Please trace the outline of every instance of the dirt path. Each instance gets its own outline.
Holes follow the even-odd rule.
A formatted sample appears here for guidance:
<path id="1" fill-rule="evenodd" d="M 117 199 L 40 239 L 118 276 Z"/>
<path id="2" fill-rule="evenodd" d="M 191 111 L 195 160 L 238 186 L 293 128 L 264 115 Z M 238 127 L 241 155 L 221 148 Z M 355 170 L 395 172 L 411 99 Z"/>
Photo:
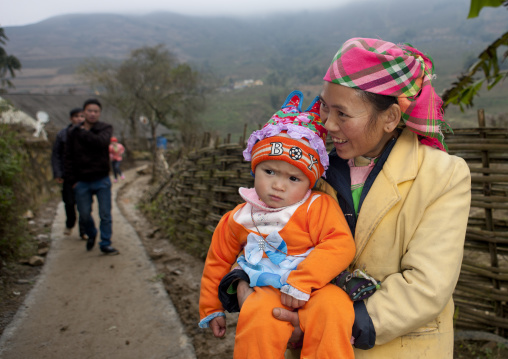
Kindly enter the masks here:
<path id="1" fill-rule="evenodd" d="M 57 214 L 51 230 L 51 248 L 41 274 L 14 319 L 4 331 L 0 341 L 0 357 L 5 359 L 18 358 L 66 358 L 195 358 L 194 348 L 181 323 L 177 313 L 136 231 L 122 214 L 116 204 L 116 198 L 119 188 L 134 180 L 137 176 L 135 170 L 126 172 L 127 181 L 113 185 L 113 244 L 122 254 L 110 257 L 101 255 L 97 246 L 90 252 L 85 251 L 85 243 L 79 239 L 76 228 L 71 236 L 63 237 L 64 221 L 65 216 L 62 203 L 58 206 Z M 124 209 L 135 211 L 136 199 L 123 197 Z M 99 213 L 95 207 L 94 214 Z"/>
<path id="2" fill-rule="evenodd" d="M 117 202 L 124 215 L 136 230 L 143 243 L 145 249 L 156 268 L 158 277 L 164 285 L 177 311 L 184 326 L 186 333 L 191 339 L 194 346 L 195 354 L 198 359 L 224 359 L 233 357 L 234 337 L 238 315 L 226 313 L 228 327 L 226 336 L 221 339 L 214 338 L 209 330 L 200 329 L 197 324 L 199 320 L 198 306 L 199 298 L 199 288 L 204 262 L 192 256 L 171 244 L 170 238 L 166 237 L 162 230 L 145 219 L 137 207 L 140 197 L 149 186 L 150 176 L 137 176 L 135 180 L 127 182 L 120 190 Z"/>

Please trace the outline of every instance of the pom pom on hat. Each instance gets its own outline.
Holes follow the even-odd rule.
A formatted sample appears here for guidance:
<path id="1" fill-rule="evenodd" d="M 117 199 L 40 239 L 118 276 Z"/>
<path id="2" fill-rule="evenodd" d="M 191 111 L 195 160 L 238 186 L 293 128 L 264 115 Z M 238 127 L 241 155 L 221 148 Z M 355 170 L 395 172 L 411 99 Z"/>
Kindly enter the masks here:
<path id="1" fill-rule="evenodd" d="M 117 138 L 115 137 L 111 137 L 111 142 L 118 142 Z"/>
<path id="2" fill-rule="evenodd" d="M 328 167 L 329 162 L 325 144 L 327 132 L 319 116 L 319 100 L 317 96 L 308 108 L 302 112 L 301 105 L 303 94 L 299 91 L 293 91 L 287 98 L 281 109 L 272 116 L 262 129 L 252 133 L 247 142 L 247 148 L 243 151 L 244 159 L 251 162 L 251 166 L 253 173 L 258 163 L 268 160 L 283 160 L 300 169 L 310 179 L 310 187 L 312 188 Z"/>

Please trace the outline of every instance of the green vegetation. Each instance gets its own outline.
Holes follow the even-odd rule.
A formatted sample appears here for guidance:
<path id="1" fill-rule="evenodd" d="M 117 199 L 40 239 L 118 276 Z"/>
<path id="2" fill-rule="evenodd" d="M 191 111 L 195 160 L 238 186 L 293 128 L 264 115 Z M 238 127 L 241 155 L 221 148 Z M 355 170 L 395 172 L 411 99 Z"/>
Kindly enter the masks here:
<path id="1" fill-rule="evenodd" d="M 478 96 L 485 82 L 488 91 L 499 84 L 504 79 L 508 77 L 508 69 L 502 67 L 499 57 L 505 60 L 508 56 L 508 50 L 502 54 L 508 44 L 508 32 L 506 32 L 497 39 L 488 45 L 486 49 L 480 53 L 465 73 L 460 76 L 457 81 L 452 84 L 452 87 L 446 90 L 443 95 L 444 106 L 451 104 L 458 105 L 462 111 L 466 107 L 472 107 L 475 96 Z M 508 6 L 508 1 L 504 0 L 471 0 L 470 12 L 468 18 L 474 18 L 478 16 L 482 8 L 486 6 L 493 7 L 498 7 L 504 4 Z M 478 79 L 477 73 L 482 73 L 482 78 Z"/>
<path id="2" fill-rule="evenodd" d="M 279 109 L 290 92 L 297 89 L 301 90 L 304 94 L 304 109 L 318 95 L 321 85 L 311 87 L 307 86 L 302 87 L 295 84 L 294 86 L 272 86 L 268 85 L 248 87 L 236 90 L 229 90 L 225 92 L 216 92 L 207 97 L 207 108 L 201 120 L 203 130 L 222 139 L 226 138 L 228 134 L 231 134 L 231 142 L 236 142 L 243 134 L 245 125 L 247 125 L 246 132 L 247 136 L 254 130 L 265 124 L 274 113 Z"/>
<path id="3" fill-rule="evenodd" d="M 16 134 L 8 125 L 0 124 L 0 166 L 0 257 L 4 260 L 11 260 L 19 257 L 24 252 L 27 236 L 25 220 L 22 217 L 22 210 L 21 202 L 17 200 L 17 196 L 22 190 L 22 176 L 26 161 L 21 146 L 21 142 L 16 138 Z"/>
<path id="4" fill-rule="evenodd" d="M 232 134 L 232 141 L 236 140 L 243 135 L 244 125 L 247 124 L 247 133 L 259 128 L 259 126 L 264 124 L 282 103 L 284 100 L 284 90 L 277 88 L 267 89 L 267 86 L 259 86 L 224 92 L 218 92 L 208 97 L 206 115 L 202 118 L 204 130 L 224 139 L 228 134 Z"/>
<path id="5" fill-rule="evenodd" d="M 503 127 L 498 124 L 493 124 L 491 118 L 494 117 L 504 116 L 508 115 L 506 98 L 508 98 L 508 82 L 505 81 L 500 83 L 492 90 L 482 89 L 474 100 L 474 107 L 469 107 L 461 109 L 459 106 L 447 106 L 445 112 L 445 117 L 452 127 L 453 128 L 478 127 L 477 112 L 480 108 L 485 110 L 487 125 L 495 127 Z M 508 127 L 508 122 L 503 125 Z"/>
<path id="6" fill-rule="evenodd" d="M 80 72 L 95 91 L 101 93 L 106 102 L 115 107 L 130 125 L 132 133 L 136 135 L 136 124 L 141 116 L 145 119 L 150 128 L 152 139 L 152 151 L 155 155 L 156 129 L 161 124 L 181 131 L 184 142 L 188 135 L 195 132 L 197 113 L 203 110 L 203 95 L 206 91 L 200 84 L 200 74 L 193 70 L 188 64 L 179 62 L 174 54 L 167 50 L 163 44 L 150 47 L 144 47 L 131 51 L 129 58 L 118 65 L 105 61 L 90 59 L 80 67 Z"/>
<path id="7" fill-rule="evenodd" d="M 9 76 L 14 79 L 15 75 L 15 71 L 19 71 L 21 68 L 21 63 L 18 58 L 12 55 L 8 55 L 3 46 L 0 46 L 0 93 L 6 91 L 5 88 L 10 88 L 14 87 L 12 83 L 9 79 Z M 8 39 L 2 27 L 0 27 L 0 44 L 4 45 Z"/>
<path id="8" fill-rule="evenodd" d="M 472 358 L 479 359 L 501 359 L 506 358 L 508 353 L 508 349 L 504 344 L 500 343 L 481 341 L 460 341 L 455 343 L 454 350 L 454 358 L 461 359 L 468 359 Z"/>

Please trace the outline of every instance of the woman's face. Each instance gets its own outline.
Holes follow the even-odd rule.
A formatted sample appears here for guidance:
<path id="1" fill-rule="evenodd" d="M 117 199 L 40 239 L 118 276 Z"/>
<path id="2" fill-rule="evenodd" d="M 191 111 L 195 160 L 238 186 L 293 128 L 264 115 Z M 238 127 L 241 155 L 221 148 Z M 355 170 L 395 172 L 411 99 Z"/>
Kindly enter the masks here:
<path id="1" fill-rule="evenodd" d="M 391 132 L 385 131 L 384 123 L 378 117 L 374 121 L 370 121 L 374 111 L 373 106 L 369 103 L 361 98 L 358 92 L 354 89 L 325 81 L 320 97 L 321 103 L 320 112 L 321 118 L 333 141 L 338 156 L 344 159 L 351 159 L 358 156 L 375 157 L 379 156 L 387 143 L 393 136 Z"/>

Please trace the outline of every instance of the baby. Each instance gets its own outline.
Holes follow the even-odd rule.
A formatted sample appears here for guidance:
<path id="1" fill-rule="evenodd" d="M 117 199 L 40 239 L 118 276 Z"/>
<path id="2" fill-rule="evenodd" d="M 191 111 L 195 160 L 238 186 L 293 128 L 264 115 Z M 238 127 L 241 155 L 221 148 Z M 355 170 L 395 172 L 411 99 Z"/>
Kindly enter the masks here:
<path id="1" fill-rule="evenodd" d="M 300 325 L 305 332 L 301 357 L 310 358 L 339 357 L 354 358 L 351 337 L 354 318 L 353 304 L 347 293 L 330 282 L 348 267 L 355 254 L 355 244 L 341 209 L 331 196 L 311 190 L 329 165 L 325 144 L 327 133 L 319 116 L 319 103 L 317 97 L 305 112 L 301 111 L 302 92 L 294 91 L 288 97 L 281 110 L 274 114 L 265 126 L 251 135 L 244 153 L 245 160 L 250 161 L 254 179 L 254 188 L 240 188 L 239 192 L 245 202 L 223 216 L 215 230 L 207 257 L 201 283 L 200 304 L 200 328 L 210 327 L 216 337 L 224 336 L 226 329 L 225 313 L 218 297 L 218 285 L 236 261 L 247 274 L 254 292 L 248 296 L 241 309 L 236 330 L 234 358 L 283 358 L 287 343 L 293 330 L 291 324 L 275 319 L 272 315 L 272 308 L 283 306 L 289 309 L 299 308 Z"/>

